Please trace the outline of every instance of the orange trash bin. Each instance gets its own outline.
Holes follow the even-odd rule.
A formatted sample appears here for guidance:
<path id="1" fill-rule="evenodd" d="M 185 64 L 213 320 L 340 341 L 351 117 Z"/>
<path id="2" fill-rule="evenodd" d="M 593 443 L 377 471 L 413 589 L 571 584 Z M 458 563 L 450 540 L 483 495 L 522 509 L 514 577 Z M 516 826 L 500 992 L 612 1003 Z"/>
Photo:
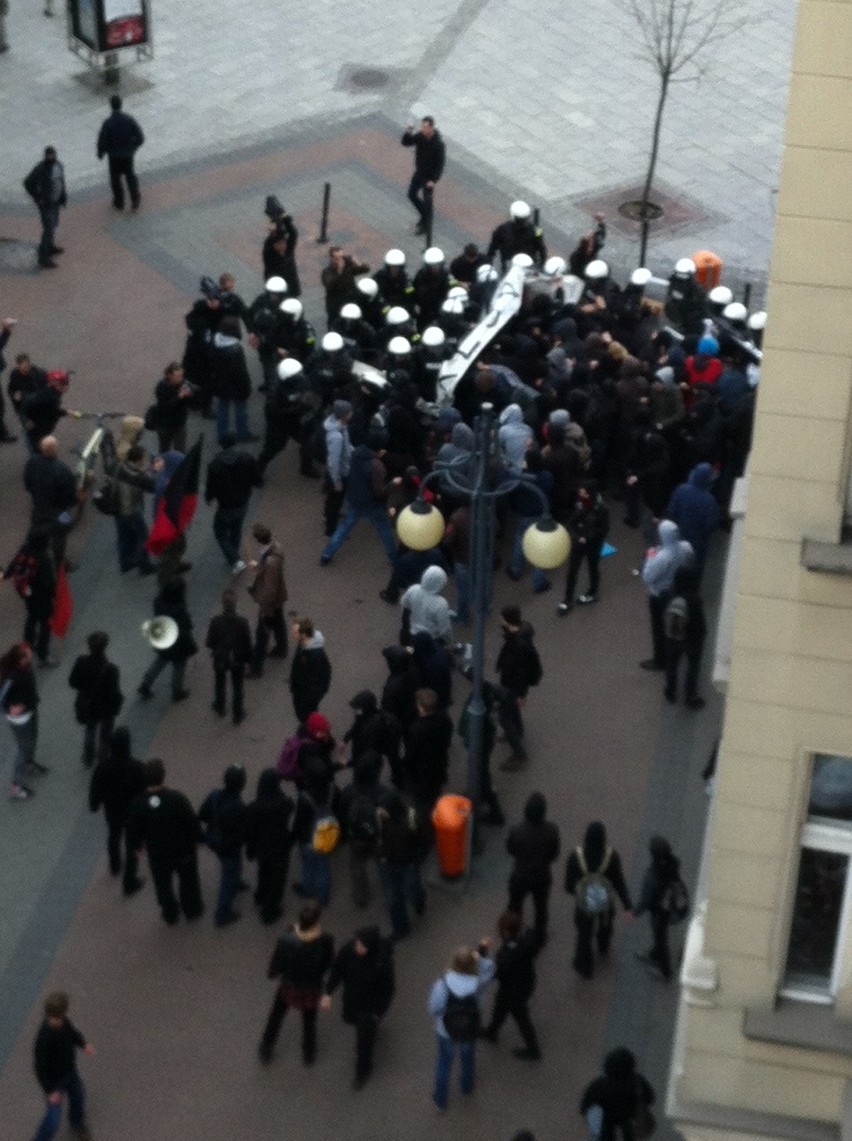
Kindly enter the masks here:
<path id="1" fill-rule="evenodd" d="M 722 259 L 712 251 L 701 250 L 691 255 L 696 267 L 696 279 L 702 286 L 708 292 L 720 284 L 723 266 Z"/>
<path id="2" fill-rule="evenodd" d="M 449 877 L 456 877 L 464 874 L 467 857 L 467 832 L 472 811 L 472 802 L 467 797 L 447 793 L 439 798 L 433 809 L 432 818 L 435 834 L 438 863 L 442 875 Z"/>

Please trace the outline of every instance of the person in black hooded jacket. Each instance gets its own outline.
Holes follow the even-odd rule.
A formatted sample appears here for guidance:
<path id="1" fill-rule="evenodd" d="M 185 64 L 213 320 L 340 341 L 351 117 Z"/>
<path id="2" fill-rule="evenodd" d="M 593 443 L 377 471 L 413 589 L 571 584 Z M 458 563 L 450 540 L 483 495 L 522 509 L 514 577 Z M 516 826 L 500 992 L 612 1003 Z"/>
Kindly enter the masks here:
<path id="1" fill-rule="evenodd" d="M 342 1015 L 344 1022 L 356 1028 L 356 1063 L 353 1089 L 361 1090 L 372 1072 L 374 1046 L 379 1023 L 391 1005 L 395 989 L 395 979 L 392 941 L 381 936 L 378 927 L 361 928 L 337 953 L 327 980 L 321 1007 L 325 1010 L 331 1009 L 331 996 L 341 983 L 343 988 Z"/>
<path id="2" fill-rule="evenodd" d="M 389 791 L 380 783 L 382 756 L 376 749 L 369 748 L 361 752 L 353 762 L 353 780 L 340 793 L 338 800 L 338 811 L 343 830 L 349 841 L 349 857 L 352 901 L 355 907 L 361 909 L 370 905 L 372 894 L 369 873 L 370 865 L 375 862 L 378 851 L 380 828 L 378 809 Z"/>
<path id="3" fill-rule="evenodd" d="M 611 1051 L 604 1060 L 603 1074 L 590 1083 L 583 1093 L 579 1109 L 581 1114 L 586 1115 L 595 1107 L 599 1108 L 600 1122 L 597 1134 L 599 1141 L 616 1141 L 616 1130 L 623 1141 L 633 1141 L 636 1136 L 633 1126 L 638 1114 L 645 1116 L 649 1113 L 648 1107 L 654 1103 L 655 1097 L 653 1089 L 644 1077 L 636 1069 L 636 1060 L 631 1051 L 623 1046 Z M 640 1136 L 649 1136 L 650 1132 L 643 1132 Z"/>
<path id="4" fill-rule="evenodd" d="M 257 883 L 254 898 L 260 910 L 261 921 L 267 925 L 275 922 L 283 915 L 282 900 L 286 883 L 293 838 L 290 825 L 295 803 L 280 789 L 280 778 L 275 769 L 269 768 L 261 773 L 258 781 L 256 798 L 248 807 L 246 813 L 246 857 L 257 862 Z"/>
<path id="5" fill-rule="evenodd" d="M 103 806 L 107 827 L 107 848 L 111 874 L 117 877 L 122 871 L 122 838 L 124 842 L 123 892 L 129 897 L 141 888 L 145 882 L 138 875 L 138 858 L 125 832 L 132 802 L 145 788 L 145 772 L 143 763 L 132 756 L 130 731 L 120 726 L 111 733 L 108 752 L 98 763 L 92 773 L 89 790 L 89 809 L 96 813 Z"/>
<path id="6" fill-rule="evenodd" d="M 665 981 L 669 981 L 672 975 L 671 958 L 668 939 L 668 932 L 671 916 L 665 904 L 669 886 L 678 880 L 680 875 L 680 862 L 674 854 L 668 841 L 663 836 L 655 835 L 650 839 L 649 846 L 651 861 L 643 876 L 639 902 L 633 914 L 637 917 L 647 912 L 649 916 L 653 943 L 651 949 L 643 954 L 637 953 L 636 957 L 654 971 L 658 972 Z"/>
<path id="7" fill-rule="evenodd" d="M 388 666 L 389 674 L 383 687 L 380 702 L 381 708 L 396 717 L 403 731 L 407 729 L 416 716 L 416 693 L 419 683 L 418 675 L 412 653 L 400 646 L 395 645 L 384 648 L 382 654 Z"/>
<path id="8" fill-rule="evenodd" d="M 233 909 L 233 899 L 242 886 L 242 852 L 246 837 L 246 807 L 241 799 L 246 783 L 246 770 L 240 765 L 232 764 L 225 770 L 222 787 L 212 791 L 201 806 L 198 816 L 205 828 L 204 839 L 220 860 L 220 884 L 214 920 L 217 927 L 227 926 L 240 918 L 240 914 Z"/>
<path id="9" fill-rule="evenodd" d="M 527 800 L 524 810 L 524 821 L 511 828 L 506 843 L 507 851 L 514 861 L 509 880 L 509 892 L 508 911 L 522 915 L 524 900 L 528 893 L 532 895 L 535 917 L 535 933 L 542 943 L 547 939 L 548 903 L 552 881 L 551 866 L 560 853 L 560 837 L 557 825 L 546 820 L 547 804 L 544 795 L 534 791 Z"/>
<path id="10" fill-rule="evenodd" d="M 508 910 L 499 917 L 498 930 L 502 941 L 495 957 L 497 987 L 491 1019 L 481 1035 L 492 1043 L 497 1044 L 500 1029 L 508 1014 L 512 1015 L 524 1041 L 524 1048 L 513 1050 L 514 1056 L 527 1060 L 540 1060 L 541 1053 L 536 1033 L 530 1019 L 528 1004 L 536 985 L 534 962 L 543 942 L 535 931 L 523 929 L 522 917 L 516 912 Z"/>
<path id="11" fill-rule="evenodd" d="M 588 825 L 583 844 L 572 850 L 566 864 L 565 891 L 575 896 L 575 925 L 578 932 L 573 967 L 582 978 L 592 978 L 594 963 L 593 940 L 596 934 L 599 954 L 606 955 L 611 941 L 615 911 L 614 902 L 615 895 L 619 898 L 628 917 L 632 918 L 632 907 L 618 852 L 607 845 L 606 829 L 602 822 L 596 821 Z M 602 907 L 594 899 L 601 893 L 589 889 L 589 875 L 597 875 L 601 887 L 606 887 L 607 898 Z"/>

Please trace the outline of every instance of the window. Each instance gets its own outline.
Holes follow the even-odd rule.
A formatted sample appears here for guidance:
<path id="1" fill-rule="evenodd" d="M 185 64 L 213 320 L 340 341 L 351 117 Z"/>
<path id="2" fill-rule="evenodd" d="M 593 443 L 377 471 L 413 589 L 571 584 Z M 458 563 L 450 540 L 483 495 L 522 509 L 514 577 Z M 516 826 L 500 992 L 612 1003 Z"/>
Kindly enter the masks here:
<path id="1" fill-rule="evenodd" d="M 852 897 L 849 872 L 852 855 L 852 758 L 820 754 L 815 756 L 810 789 L 807 818 L 802 830 L 801 849 L 782 996 L 806 1001 L 831 1003 L 836 993 L 843 951 L 842 934 L 846 928 Z"/>

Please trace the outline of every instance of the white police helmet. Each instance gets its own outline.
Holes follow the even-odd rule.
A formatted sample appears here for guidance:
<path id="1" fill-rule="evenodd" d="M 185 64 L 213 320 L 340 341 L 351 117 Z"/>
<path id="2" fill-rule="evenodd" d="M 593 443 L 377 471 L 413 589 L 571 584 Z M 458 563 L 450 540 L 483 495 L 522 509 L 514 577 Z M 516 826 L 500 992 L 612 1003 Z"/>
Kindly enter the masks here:
<path id="1" fill-rule="evenodd" d="M 674 271 L 677 274 L 687 276 L 693 276 L 696 272 L 696 266 L 694 262 L 691 258 L 681 258 L 676 263 Z"/>
<path id="2" fill-rule="evenodd" d="M 533 260 L 529 254 L 523 253 L 518 253 L 513 256 L 511 260 L 511 265 L 525 270 L 531 269 L 534 264 Z"/>
<path id="3" fill-rule="evenodd" d="M 466 300 L 468 296 L 467 290 L 462 285 L 458 285 L 450 288 L 447 293 L 446 298 Z"/>
<path id="4" fill-rule="evenodd" d="M 385 266 L 404 266 L 406 262 L 406 255 L 401 249 L 395 248 L 391 248 L 386 253 L 384 259 Z"/>
<path id="5" fill-rule="evenodd" d="M 449 298 L 442 303 L 441 311 L 448 316 L 463 316 L 465 306 L 463 300 L 456 298 Z"/>
<path id="6" fill-rule="evenodd" d="M 347 320 L 359 320 L 362 316 L 362 312 L 359 306 L 356 303 L 351 302 L 344 304 L 340 311 L 340 317 Z"/>
<path id="7" fill-rule="evenodd" d="M 630 279 L 630 284 L 638 288 L 643 288 L 647 285 L 653 275 L 650 270 L 644 267 L 639 267 L 632 272 Z"/>
<path id="8" fill-rule="evenodd" d="M 492 265 L 488 264 L 479 267 L 476 272 L 476 279 L 478 284 L 483 285 L 491 283 L 497 280 L 499 275 L 496 269 Z"/>
<path id="9" fill-rule="evenodd" d="M 443 263 L 445 259 L 443 251 L 438 246 L 431 246 L 424 251 L 423 256 L 423 260 L 426 265 L 439 265 Z"/>
<path id="10" fill-rule="evenodd" d="M 601 259 L 595 259 L 588 263 L 584 271 L 585 278 L 592 281 L 603 280 L 609 276 L 609 268 L 607 263 Z"/>
<path id="11" fill-rule="evenodd" d="M 296 298 L 287 298 L 281 304 L 279 308 L 281 312 L 291 315 L 294 319 L 298 320 L 302 316 L 303 310 L 303 304 Z"/>
<path id="12" fill-rule="evenodd" d="M 733 293 L 727 286 L 719 285 L 712 289 L 708 295 L 708 299 L 711 304 L 720 308 L 720 311 L 733 302 Z"/>
<path id="13" fill-rule="evenodd" d="M 410 320 L 410 316 L 407 310 L 400 306 L 395 306 L 390 308 L 386 316 L 386 323 L 392 326 L 401 325 L 406 323 Z"/>
<path id="14" fill-rule="evenodd" d="M 341 350 L 344 344 L 343 339 L 339 333 L 331 331 L 325 334 L 322 339 L 321 344 L 322 349 L 328 352 L 337 352 Z"/>
<path id="15" fill-rule="evenodd" d="M 422 344 L 430 348 L 438 348 L 444 345 L 446 338 L 443 330 L 437 326 L 429 326 L 423 332 L 421 338 Z"/>
<path id="16" fill-rule="evenodd" d="M 749 316 L 747 324 L 749 329 L 753 331 L 761 331 L 765 329 L 767 317 L 766 311 L 757 311 Z"/>
<path id="17" fill-rule="evenodd" d="M 288 288 L 287 284 L 284 278 L 279 276 L 271 276 L 265 283 L 265 289 L 269 292 L 279 294 L 283 294 L 287 292 Z"/>
<path id="18" fill-rule="evenodd" d="M 745 306 L 740 302 L 733 302 L 727 305 L 723 311 L 723 317 L 731 323 L 744 327 L 748 316 L 748 312 Z"/>
<path id="19" fill-rule="evenodd" d="M 529 204 L 522 200 L 515 200 L 510 206 L 510 218 L 518 220 L 524 220 L 530 218 L 532 212 Z"/>
<path id="20" fill-rule="evenodd" d="M 393 355 L 400 356 L 410 354 L 411 350 L 411 346 L 409 340 L 403 336 L 399 336 L 391 339 L 388 345 L 388 351 Z"/>
<path id="21" fill-rule="evenodd" d="M 370 299 L 375 298 L 378 292 L 378 286 L 374 279 L 367 277 L 357 279 L 356 287 L 361 294 Z"/>
<path id="22" fill-rule="evenodd" d="M 560 256 L 556 255 L 547 259 L 544 265 L 543 270 L 544 274 L 548 276 L 555 277 L 562 275 L 566 271 L 567 265 L 565 259 Z"/>
<path id="23" fill-rule="evenodd" d="M 285 381 L 300 374 L 303 370 L 302 364 L 296 358 L 288 357 L 280 362 L 277 368 L 277 374 L 280 380 Z"/>

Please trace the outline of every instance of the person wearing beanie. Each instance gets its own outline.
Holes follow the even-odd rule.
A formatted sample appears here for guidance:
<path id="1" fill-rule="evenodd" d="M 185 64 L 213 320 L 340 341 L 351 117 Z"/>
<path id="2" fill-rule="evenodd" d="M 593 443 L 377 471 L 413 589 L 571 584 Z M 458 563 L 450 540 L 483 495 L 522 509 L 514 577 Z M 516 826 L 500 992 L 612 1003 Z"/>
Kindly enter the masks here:
<path id="1" fill-rule="evenodd" d="M 361 1090 L 372 1073 L 374 1048 L 379 1024 L 391 1005 L 395 990 L 395 978 L 392 941 L 382 937 L 377 926 L 360 928 L 353 938 L 341 948 L 335 959 L 327 979 L 320 1009 L 331 1010 L 333 992 L 342 984 L 342 1018 L 345 1023 L 355 1028 L 356 1034 L 355 1074 L 352 1085 L 353 1090 Z"/>
<path id="2" fill-rule="evenodd" d="M 227 926 L 240 918 L 240 913 L 234 910 L 233 901 L 242 884 L 242 851 L 245 843 L 247 816 L 242 794 L 246 784 L 246 771 L 241 765 L 232 764 L 225 770 L 222 787 L 212 790 L 199 809 L 199 819 L 204 826 L 204 840 L 220 861 L 220 881 L 214 921 L 217 927 Z"/>
<path id="3" fill-rule="evenodd" d="M 534 791 L 527 800 L 524 810 L 524 820 L 511 829 L 506 841 L 507 851 L 514 861 L 509 880 L 507 910 L 522 916 L 525 897 L 531 894 L 535 914 L 534 927 L 537 938 L 543 943 L 547 939 L 548 903 L 552 882 L 551 866 L 560 854 L 560 837 L 557 825 L 546 819 L 547 805 L 544 795 Z"/>
<path id="4" fill-rule="evenodd" d="M 362 517 L 369 521 L 378 535 L 392 567 L 396 553 L 396 540 L 387 512 L 386 499 L 391 486 L 402 485 L 402 476 L 389 481 L 387 470 L 382 460 L 387 448 L 387 438 L 383 430 L 372 429 L 365 443 L 359 445 L 351 451 L 349 474 L 345 490 L 345 514 L 329 539 L 320 557 L 320 565 L 326 568 Z"/>
<path id="5" fill-rule="evenodd" d="M 712 390 L 724 370 L 723 364 L 719 357 L 719 342 L 713 336 L 704 336 L 698 341 L 696 352 L 685 360 L 685 380 L 681 385 L 685 407 L 691 409 L 702 391 Z"/>
<path id="6" fill-rule="evenodd" d="M 331 665 L 326 652 L 324 635 L 315 629 L 312 620 L 304 617 L 293 625 L 292 632 L 296 645 L 290 672 L 289 683 L 295 714 L 299 723 L 307 726 L 310 715 L 315 713 L 330 687 L 332 672 Z"/>
<path id="7" fill-rule="evenodd" d="M 338 525 L 344 501 L 346 483 L 349 475 L 352 453 L 352 446 L 349 435 L 348 427 L 353 411 L 351 403 L 345 400 L 335 400 L 330 413 L 322 423 L 325 434 L 326 466 L 324 485 L 325 500 L 324 509 L 325 535 L 329 537 L 333 535 Z"/>

